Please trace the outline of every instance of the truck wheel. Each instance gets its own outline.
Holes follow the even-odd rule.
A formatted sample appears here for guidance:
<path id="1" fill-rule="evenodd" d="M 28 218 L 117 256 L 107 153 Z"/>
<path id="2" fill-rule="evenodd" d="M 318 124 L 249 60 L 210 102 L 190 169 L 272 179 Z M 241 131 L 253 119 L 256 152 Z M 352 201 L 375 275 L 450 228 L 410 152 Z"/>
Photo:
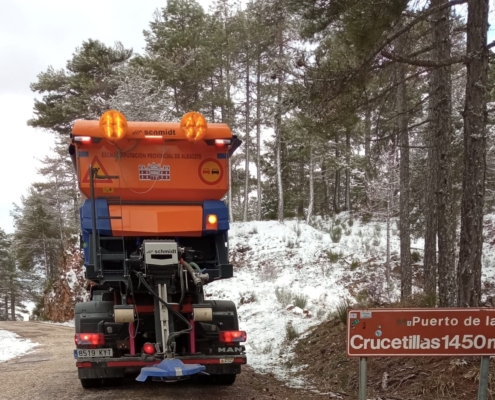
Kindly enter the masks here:
<path id="1" fill-rule="evenodd" d="M 236 377 L 238 375 L 234 374 L 224 374 L 222 375 L 215 375 L 215 382 L 220 385 L 231 385 L 235 383 Z"/>
<path id="2" fill-rule="evenodd" d="M 98 388 L 102 386 L 102 384 L 101 379 L 80 379 L 81 385 L 84 389 L 89 389 Z"/>

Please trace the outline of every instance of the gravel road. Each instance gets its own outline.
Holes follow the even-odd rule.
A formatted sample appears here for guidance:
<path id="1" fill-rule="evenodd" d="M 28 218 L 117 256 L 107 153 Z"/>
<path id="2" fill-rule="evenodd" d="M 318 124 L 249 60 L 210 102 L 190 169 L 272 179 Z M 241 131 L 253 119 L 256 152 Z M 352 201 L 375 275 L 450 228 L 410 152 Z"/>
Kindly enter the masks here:
<path id="1" fill-rule="evenodd" d="M 73 355 L 73 328 L 32 322 L 0 322 L 0 328 L 14 332 L 39 344 L 33 351 L 19 358 L 0 363 L 0 399 L 17 400 L 85 399 L 126 400 L 144 399 L 185 400 L 233 400 L 237 399 L 248 400 L 277 399 L 296 400 L 325 399 L 330 397 L 323 395 L 317 395 L 311 392 L 287 388 L 279 381 L 269 376 L 256 374 L 248 367 L 244 368 L 233 386 L 227 387 L 185 383 L 136 382 L 132 376 L 127 379 L 122 386 L 111 388 L 85 390 L 80 385 Z"/>

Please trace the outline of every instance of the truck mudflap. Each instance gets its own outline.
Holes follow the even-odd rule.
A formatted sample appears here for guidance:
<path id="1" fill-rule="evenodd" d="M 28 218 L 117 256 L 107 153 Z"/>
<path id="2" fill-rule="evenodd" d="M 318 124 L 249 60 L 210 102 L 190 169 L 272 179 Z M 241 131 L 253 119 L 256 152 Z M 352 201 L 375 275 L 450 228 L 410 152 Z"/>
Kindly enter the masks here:
<path id="1" fill-rule="evenodd" d="M 133 357 L 122 357 L 120 358 L 79 358 L 76 362 L 76 367 L 81 368 L 126 368 L 153 367 L 160 363 L 164 360 L 159 360 L 148 357 L 145 359 Z M 231 356 L 198 356 L 176 357 L 175 359 L 180 361 L 184 364 L 197 364 L 206 366 L 206 372 L 209 373 L 209 370 L 218 370 L 214 367 L 227 366 L 239 367 L 247 363 L 247 359 L 246 355 L 235 355 Z"/>

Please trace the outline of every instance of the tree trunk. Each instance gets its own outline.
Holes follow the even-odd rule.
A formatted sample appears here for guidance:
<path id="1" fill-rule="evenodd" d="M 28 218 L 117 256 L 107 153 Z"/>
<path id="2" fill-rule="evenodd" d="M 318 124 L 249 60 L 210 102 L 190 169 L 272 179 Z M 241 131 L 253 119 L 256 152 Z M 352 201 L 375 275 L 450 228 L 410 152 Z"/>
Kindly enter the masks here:
<path id="1" fill-rule="evenodd" d="M 391 286 L 390 277 L 391 273 L 390 260 L 390 241 L 391 237 L 390 233 L 391 229 L 391 216 L 393 212 L 394 206 L 393 202 L 395 189 L 394 184 L 395 177 L 394 176 L 395 169 L 394 154 L 395 152 L 393 146 L 389 151 L 387 162 L 388 166 L 388 178 L 387 203 L 386 224 L 387 228 L 386 237 L 386 273 L 387 289 L 390 290 Z M 390 297 L 390 291 L 389 294 Z"/>
<path id="2" fill-rule="evenodd" d="M 257 63 L 257 84 L 256 119 L 256 125 L 257 155 L 256 153 L 257 161 L 257 220 L 262 220 L 262 213 L 261 209 L 262 201 L 261 176 L 261 113 L 261 71 L 261 55 L 259 53 Z"/>
<path id="3" fill-rule="evenodd" d="M 284 199 L 282 175 L 281 146 L 282 136 L 281 122 L 282 124 L 282 94 L 283 74 L 282 70 L 278 70 L 277 104 L 277 110 L 275 119 L 276 135 L 276 162 L 277 178 L 278 200 L 278 219 L 281 223 L 284 219 Z M 283 33 L 280 29 L 279 36 L 279 58 L 282 59 L 283 55 Z"/>
<path id="4" fill-rule="evenodd" d="M 349 129 L 346 129 L 346 160 L 345 183 L 345 207 L 346 211 L 350 211 L 350 159 L 351 149 L 350 138 L 350 134 Z"/>
<path id="5" fill-rule="evenodd" d="M 397 67 L 397 82 L 401 82 L 397 88 L 397 97 L 396 101 L 397 107 L 397 112 L 399 117 L 398 124 L 400 151 L 400 202 L 399 206 L 400 220 L 400 255 L 401 277 L 401 302 L 411 297 L 412 293 L 412 275 L 410 245 L 410 222 L 409 195 L 410 191 L 409 164 L 409 137 L 408 126 L 407 103 L 407 89 L 405 81 L 406 73 L 406 64 L 399 64 Z M 406 36 L 404 35 L 399 41 L 399 46 L 404 52 Z"/>
<path id="6" fill-rule="evenodd" d="M 232 203 L 232 165 L 230 156 L 228 161 L 229 167 L 229 178 L 228 197 L 229 221 L 234 222 L 233 216 Z"/>
<path id="7" fill-rule="evenodd" d="M 309 224 L 313 212 L 314 202 L 314 162 L 313 147 L 314 146 L 310 145 L 309 169 L 309 202 L 306 223 Z"/>
<path id="8" fill-rule="evenodd" d="M 475 55 L 467 65 L 467 75 L 465 105 L 463 116 L 464 122 L 464 158 L 463 191 L 461 207 L 461 228 L 459 266 L 459 307 L 479 307 L 481 299 L 481 261 L 483 238 L 483 214 L 485 191 L 486 157 L 486 131 L 487 113 L 486 109 L 487 93 L 488 56 L 487 41 L 488 17 L 488 0 L 468 0 L 467 40 L 467 55 Z"/>
<path id="9" fill-rule="evenodd" d="M 452 138 L 451 113 L 451 70 L 449 66 L 436 68 L 432 73 L 432 81 L 434 93 L 433 100 L 433 108 L 435 124 L 435 138 L 437 161 L 437 209 L 438 231 L 438 265 L 439 303 L 440 307 L 449 307 L 457 305 L 457 282 L 455 270 L 455 236 L 453 218 L 452 159 L 452 152 L 451 148 Z M 433 37 L 434 57 L 438 62 L 449 58 L 451 54 L 449 8 L 438 11 L 433 18 L 434 22 Z M 443 0 L 431 0 L 431 6 L 436 7 L 446 2 Z"/>
<path id="10" fill-rule="evenodd" d="M 11 304 L 10 302 L 11 310 L 11 320 L 14 321 L 16 320 L 15 303 L 15 292 L 13 288 L 11 290 Z"/>
<path id="11" fill-rule="evenodd" d="M 336 168 L 335 175 L 334 196 L 333 203 L 334 209 L 334 211 L 337 215 L 340 211 L 340 173 L 339 160 L 340 156 L 339 145 L 339 138 L 337 133 L 336 132 L 335 139 L 335 154 Z"/>
<path id="12" fill-rule="evenodd" d="M 249 54 L 246 50 L 246 82 L 245 80 L 246 88 L 245 128 L 246 135 L 245 133 L 245 177 L 244 198 L 243 217 L 243 221 L 247 221 L 248 217 L 249 195 L 249 178 L 250 146 L 250 71 Z"/>
<path id="13" fill-rule="evenodd" d="M 437 276 L 437 218 L 436 192 L 437 182 L 436 151 L 434 145 L 435 122 L 430 122 L 426 142 L 428 146 L 427 177 L 426 199 L 425 206 L 425 225 L 424 268 L 424 292 L 431 301 L 432 304 L 436 304 Z M 433 119 L 432 101 L 433 95 L 431 95 L 429 103 L 429 120 Z M 429 93 L 433 93 L 431 89 Z"/>
<path id="14" fill-rule="evenodd" d="M 365 195 L 365 204 L 367 209 L 370 209 L 371 207 L 369 196 L 369 184 L 371 181 L 371 109 L 369 105 L 367 106 L 365 117 L 364 131 L 365 139 L 365 177 L 364 181 Z"/>
<path id="15" fill-rule="evenodd" d="M 324 205 L 323 210 L 326 216 L 329 213 L 330 207 L 329 208 L 330 196 L 328 180 L 328 171 L 327 166 L 325 161 L 322 161 L 321 166 L 321 171 L 322 179 L 324 194 Z"/>
<path id="16" fill-rule="evenodd" d="M 5 320 L 8 320 L 9 316 L 9 306 L 8 295 L 5 295 L 4 298 L 5 314 Z"/>

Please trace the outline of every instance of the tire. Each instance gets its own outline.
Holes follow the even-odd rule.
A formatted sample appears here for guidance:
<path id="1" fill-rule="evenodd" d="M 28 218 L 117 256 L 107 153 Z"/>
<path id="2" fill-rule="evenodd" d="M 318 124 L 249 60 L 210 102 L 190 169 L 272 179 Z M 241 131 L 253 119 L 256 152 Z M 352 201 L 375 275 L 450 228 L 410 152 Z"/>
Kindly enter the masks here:
<path id="1" fill-rule="evenodd" d="M 235 383 L 236 377 L 238 375 L 234 374 L 224 374 L 222 375 L 215 375 L 215 383 L 219 385 L 231 385 Z"/>
<path id="2" fill-rule="evenodd" d="M 102 380 L 100 379 L 80 379 L 81 385 L 84 389 L 91 389 L 98 388 L 102 387 Z"/>

